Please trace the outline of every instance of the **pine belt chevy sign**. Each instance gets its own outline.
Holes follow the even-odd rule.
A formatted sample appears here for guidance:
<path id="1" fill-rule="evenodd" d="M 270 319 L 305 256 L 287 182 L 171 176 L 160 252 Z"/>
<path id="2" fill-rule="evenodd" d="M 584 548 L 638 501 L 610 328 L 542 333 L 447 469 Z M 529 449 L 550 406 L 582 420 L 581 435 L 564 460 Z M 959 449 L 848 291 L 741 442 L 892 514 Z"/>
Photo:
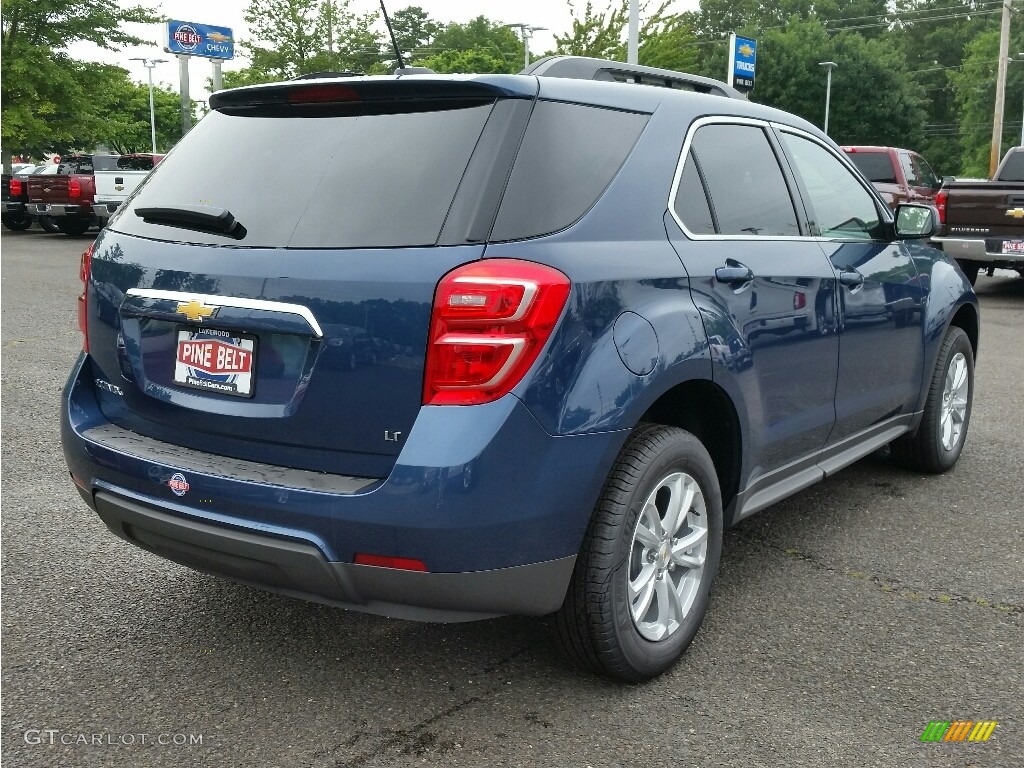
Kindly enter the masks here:
<path id="1" fill-rule="evenodd" d="M 738 36 L 733 32 L 730 36 L 729 45 L 728 83 L 739 90 L 746 91 L 752 90 L 755 82 L 756 56 L 757 45 L 756 40 Z"/>
<path id="2" fill-rule="evenodd" d="M 167 24 L 167 43 L 164 49 L 168 53 L 225 60 L 234 58 L 234 42 L 232 29 L 178 20 L 170 20 Z"/>

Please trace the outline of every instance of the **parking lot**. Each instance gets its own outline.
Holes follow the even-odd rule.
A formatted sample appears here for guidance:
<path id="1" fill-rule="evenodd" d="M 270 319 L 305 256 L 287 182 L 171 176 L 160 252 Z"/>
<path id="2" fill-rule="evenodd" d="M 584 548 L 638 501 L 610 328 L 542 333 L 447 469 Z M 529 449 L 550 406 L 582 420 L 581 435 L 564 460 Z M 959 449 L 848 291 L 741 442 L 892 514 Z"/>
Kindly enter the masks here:
<path id="1" fill-rule="evenodd" d="M 894 468 L 882 457 L 872 457 L 729 530 L 708 618 L 690 650 L 673 671 L 648 684 L 622 687 L 571 669 L 556 651 L 543 622 L 513 617 L 457 626 L 392 621 L 266 594 L 182 568 L 116 539 L 78 497 L 62 463 L 58 418 L 61 387 L 81 344 L 75 321 L 79 255 L 89 240 L 33 231 L 2 234 L 3 766 L 594 766 L 1024 766 L 1024 393 L 1024 281 L 1008 272 L 978 279 L 983 328 L 970 435 L 960 464 L 948 475 L 927 478 Z M 934 720 L 999 721 L 986 743 L 920 743 L 921 732 Z"/>

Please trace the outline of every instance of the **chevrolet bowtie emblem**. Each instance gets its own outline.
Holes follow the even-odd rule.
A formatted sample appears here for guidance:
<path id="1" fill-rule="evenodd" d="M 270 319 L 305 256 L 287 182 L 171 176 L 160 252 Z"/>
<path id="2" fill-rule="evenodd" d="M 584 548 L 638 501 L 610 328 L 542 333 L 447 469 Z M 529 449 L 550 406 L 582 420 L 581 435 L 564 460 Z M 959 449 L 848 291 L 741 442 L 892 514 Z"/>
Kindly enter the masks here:
<path id="1" fill-rule="evenodd" d="M 1024 218 L 1024 208 L 1017 207 L 1019 208 L 1010 209 L 1006 211 L 1006 215 L 1014 218 L 1015 219 L 1020 219 Z"/>
<path id="2" fill-rule="evenodd" d="M 754 49 L 748 44 L 745 43 L 738 48 L 738 52 L 744 57 L 748 58 L 754 54 Z"/>
<path id="3" fill-rule="evenodd" d="M 215 316 L 220 307 L 213 306 L 207 306 L 197 300 L 193 300 L 188 302 L 182 302 L 177 305 L 176 312 L 184 315 L 188 320 L 201 323 L 203 319 Z"/>

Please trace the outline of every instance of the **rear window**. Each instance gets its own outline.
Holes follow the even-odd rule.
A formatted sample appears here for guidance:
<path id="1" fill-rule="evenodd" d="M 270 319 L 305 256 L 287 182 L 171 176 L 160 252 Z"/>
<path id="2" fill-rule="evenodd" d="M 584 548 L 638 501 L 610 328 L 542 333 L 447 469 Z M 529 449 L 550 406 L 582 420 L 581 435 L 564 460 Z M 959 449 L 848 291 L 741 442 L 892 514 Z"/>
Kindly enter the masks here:
<path id="1" fill-rule="evenodd" d="M 1006 161 L 999 175 L 999 180 L 1003 181 L 1016 182 L 1024 181 L 1024 151 L 1014 151 Z"/>
<path id="2" fill-rule="evenodd" d="M 94 155 L 78 157 L 67 159 L 60 163 L 57 171 L 58 175 L 89 175 L 97 171 L 115 170 L 119 156 Z"/>
<path id="3" fill-rule="evenodd" d="M 572 225 L 596 202 L 626 159 L 647 123 L 649 115 L 559 102 L 539 102 L 536 106 L 517 158 L 492 231 L 491 240 L 502 241 L 529 238 L 558 231 Z"/>
<path id="4" fill-rule="evenodd" d="M 867 153 L 861 152 L 847 153 L 847 156 L 868 180 L 874 183 L 886 183 L 893 184 L 897 183 L 895 171 L 892 162 L 888 153 L 872 152 Z"/>
<path id="5" fill-rule="evenodd" d="M 493 104 L 458 109 L 384 114 L 319 117 L 249 116 L 210 112 L 157 168 L 110 226 L 119 232 L 180 242 L 251 247 L 345 248 L 435 245 L 455 194 Z M 204 206 L 228 211 L 247 230 L 243 239 L 142 221 L 135 213 L 136 208 Z"/>
<path id="6" fill-rule="evenodd" d="M 154 166 L 154 161 L 152 156 L 124 156 L 117 158 L 116 170 L 131 171 L 150 171 Z"/>

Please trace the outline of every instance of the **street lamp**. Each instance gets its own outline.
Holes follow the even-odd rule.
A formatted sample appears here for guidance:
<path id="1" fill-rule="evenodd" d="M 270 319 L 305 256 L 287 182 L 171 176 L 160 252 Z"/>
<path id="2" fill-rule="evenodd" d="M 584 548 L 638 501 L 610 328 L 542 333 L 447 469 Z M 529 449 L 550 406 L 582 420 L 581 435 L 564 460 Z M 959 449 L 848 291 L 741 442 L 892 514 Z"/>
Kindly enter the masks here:
<path id="1" fill-rule="evenodd" d="M 529 41 L 532 37 L 534 32 L 539 31 L 546 31 L 548 28 L 540 26 L 535 26 L 525 23 L 511 23 L 504 25 L 505 27 L 519 29 L 521 34 L 524 46 L 524 69 L 529 67 L 530 61 Z"/>
<path id="2" fill-rule="evenodd" d="M 827 61 L 825 62 L 819 62 L 819 66 L 827 67 L 827 76 L 826 99 L 825 106 L 824 133 L 828 136 L 829 119 L 832 70 L 838 66 L 834 61 Z"/>
<path id="3" fill-rule="evenodd" d="M 1021 144 L 1021 146 L 1024 146 L 1024 114 L 1022 114 Z M 1020 61 L 1024 61 L 1024 52 L 1018 52 L 1016 60 Z"/>
<path id="4" fill-rule="evenodd" d="M 155 125 L 154 92 L 153 94 L 153 70 L 156 65 L 160 63 L 164 63 L 168 60 L 143 58 L 131 58 L 130 61 L 141 61 L 148 71 L 149 97 L 150 115 L 152 150 L 153 154 L 157 154 L 157 149 Z"/>

